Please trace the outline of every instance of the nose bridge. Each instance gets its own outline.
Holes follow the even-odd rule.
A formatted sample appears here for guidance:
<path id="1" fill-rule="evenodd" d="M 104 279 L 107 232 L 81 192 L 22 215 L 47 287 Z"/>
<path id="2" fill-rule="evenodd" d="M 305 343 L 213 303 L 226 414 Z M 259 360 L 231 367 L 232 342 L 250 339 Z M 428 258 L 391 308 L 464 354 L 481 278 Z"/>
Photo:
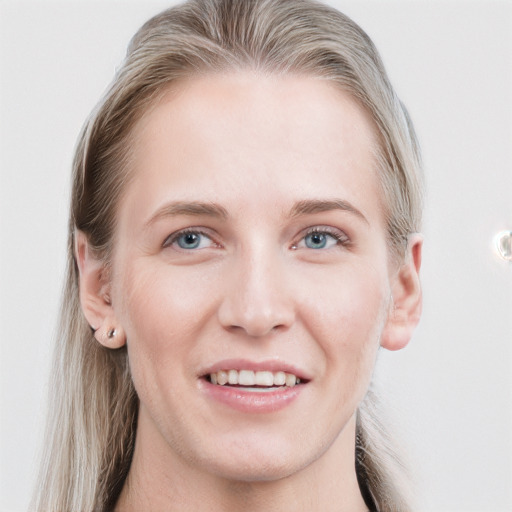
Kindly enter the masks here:
<path id="1" fill-rule="evenodd" d="M 294 306 L 287 284 L 287 275 L 284 258 L 278 249 L 267 245 L 254 243 L 242 249 L 237 257 L 236 262 L 230 271 L 229 285 L 219 310 L 219 316 L 221 323 L 225 328 L 241 330 L 252 337 L 263 336 L 278 328 L 282 329 L 290 326 L 294 319 Z"/>

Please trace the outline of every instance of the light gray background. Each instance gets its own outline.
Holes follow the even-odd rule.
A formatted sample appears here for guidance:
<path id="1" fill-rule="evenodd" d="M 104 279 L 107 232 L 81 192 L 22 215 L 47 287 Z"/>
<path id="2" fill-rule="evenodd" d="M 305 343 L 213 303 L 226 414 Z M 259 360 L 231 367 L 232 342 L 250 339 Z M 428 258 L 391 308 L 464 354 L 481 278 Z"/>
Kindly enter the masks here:
<path id="1" fill-rule="evenodd" d="M 391 406 L 417 475 L 422 511 L 492 512 L 512 510 L 512 265 L 500 260 L 493 249 L 493 235 L 503 229 L 512 229 L 512 3 L 508 1 L 363 1 L 330 1 L 358 21 L 376 42 L 399 94 L 410 110 L 423 148 L 428 185 L 423 276 L 425 301 L 423 319 L 410 347 L 399 353 L 382 353 L 377 379 Z M 20 511 L 27 508 L 41 438 L 51 346 L 63 278 L 70 163 L 75 140 L 85 118 L 109 82 L 132 34 L 147 18 L 170 4 L 162 1 L 104 2 L 2 1 L 0 5 L 0 423 L 0 511 Z"/>

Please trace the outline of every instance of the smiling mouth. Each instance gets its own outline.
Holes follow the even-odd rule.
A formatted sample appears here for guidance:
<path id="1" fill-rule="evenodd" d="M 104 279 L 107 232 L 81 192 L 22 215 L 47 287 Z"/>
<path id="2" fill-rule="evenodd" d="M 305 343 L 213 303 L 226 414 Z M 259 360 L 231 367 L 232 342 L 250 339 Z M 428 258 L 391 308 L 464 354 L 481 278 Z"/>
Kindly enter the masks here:
<path id="1" fill-rule="evenodd" d="M 229 369 L 231 370 L 222 370 L 205 376 L 206 380 L 212 384 L 220 386 L 234 387 L 250 391 L 259 392 L 270 391 L 285 387 L 293 387 L 299 384 L 303 384 L 306 382 L 293 374 L 280 371 L 273 372 L 269 371 L 263 371 L 241 370 Z"/>

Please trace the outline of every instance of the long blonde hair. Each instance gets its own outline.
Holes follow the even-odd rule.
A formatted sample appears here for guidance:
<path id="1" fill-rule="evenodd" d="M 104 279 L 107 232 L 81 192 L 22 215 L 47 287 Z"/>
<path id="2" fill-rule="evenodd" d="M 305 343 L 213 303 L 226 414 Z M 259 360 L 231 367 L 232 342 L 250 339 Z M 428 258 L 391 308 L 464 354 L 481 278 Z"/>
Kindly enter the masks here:
<path id="1" fill-rule="evenodd" d="M 45 449 L 33 507 L 38 512 L 108 510 L 114 506 L 129 469 L 135 440 L 138 400 L 130 375 L 126 349 L 108 350 L 96 342 L 81 310 L 78 291 L 78 272 L 74 256 L 74 233 L 77 228 L 87 234 L 91 246 L 108 263 L 115 227 L 117 205 L 129 179 L 130 140 L 133 126 L 174 80 L 192 75 L 248 68 L 270 73 L 299 73 L 329 80 L 351 94 L 372 116 L 380 141 L 378 151 L 379 175 L 385 200 L 390 250 L 397 257 L 403 257 L 408 234 L 418 231 L 422 212 L 420 158 L 415 136 L 408 116 L 390 84 L 380 58 L 371 40 L 354 22 L 336 10 L 311 0 L 192 0 L 167 10 L 146 22 L 131 41 L 124 61 L 107 92 L 86 123 L 79 139 L 73 164 L 73 183 L 69 232 L 67 277 L 51 382 L 51 395 Z M 356 442 L 357 470 L 364 496 L 375 510 L 399 512 L 410 509 L 399 478 L 400 467 L 377 420 L 376 402 L 370 391 L 359 409 Z"/>

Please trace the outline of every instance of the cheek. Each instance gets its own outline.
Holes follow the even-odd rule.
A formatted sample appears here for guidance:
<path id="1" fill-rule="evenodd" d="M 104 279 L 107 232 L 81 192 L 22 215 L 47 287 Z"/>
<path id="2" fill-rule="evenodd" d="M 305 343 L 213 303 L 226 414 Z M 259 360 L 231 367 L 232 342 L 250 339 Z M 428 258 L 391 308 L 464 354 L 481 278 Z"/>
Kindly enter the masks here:
<path id="1" fill-rule="evenodd" d="M 386 269 L 357 264 L 331 273 L 328 279 L 315 281 L 321 286 L 316 293 L 310 293 L 308 299 L 302 302 L 302 317 L 307 319 L 308 329 L 312 332 L 324 354 L 324 359 L 329 370 L 325 373 L 348 383 L 344 389 L 361 381 L 368 382 L 371 376 L 382 331 L 386 321 L 389 304 L 390 290 Z"/>
<path id="2" fill-rule="evenodd" d="M 198 311 L 204 311 L 209 309 L 209 294 L 204 292 L 208 287 L 207 276 L 198 272 L 186 272 L 174 271 L 168 266 L 161 264 L 147 265 L 143 262 L 131 264 L 123 273 L 123 278 L 119 291 L 119 296 L 124 324 L 128 334 L 137 339 L 141 336 L 151 345 L 157 345 L 162 342 L 167 344 L 172 340 L 178 340 L 197 327 Z"/>
<path id="3" fill-rule="evenodd" d="M 117 290 L 119 309 L 119 319 L 126 333 L 131 372 L 138 392 L 142 386 L 154 392 L 160 387 L 168 386 L 168 380 L 177 375 L 189 372 L 199 331 L 212 317 L 214 310 L 209 294 L 203 292 L 206 284 L 203 276 L 191 274 L 178 276 L 165 266 L 148 266 L 142 261 L 126 267 L 122 274 L 123 278 Z"/>

